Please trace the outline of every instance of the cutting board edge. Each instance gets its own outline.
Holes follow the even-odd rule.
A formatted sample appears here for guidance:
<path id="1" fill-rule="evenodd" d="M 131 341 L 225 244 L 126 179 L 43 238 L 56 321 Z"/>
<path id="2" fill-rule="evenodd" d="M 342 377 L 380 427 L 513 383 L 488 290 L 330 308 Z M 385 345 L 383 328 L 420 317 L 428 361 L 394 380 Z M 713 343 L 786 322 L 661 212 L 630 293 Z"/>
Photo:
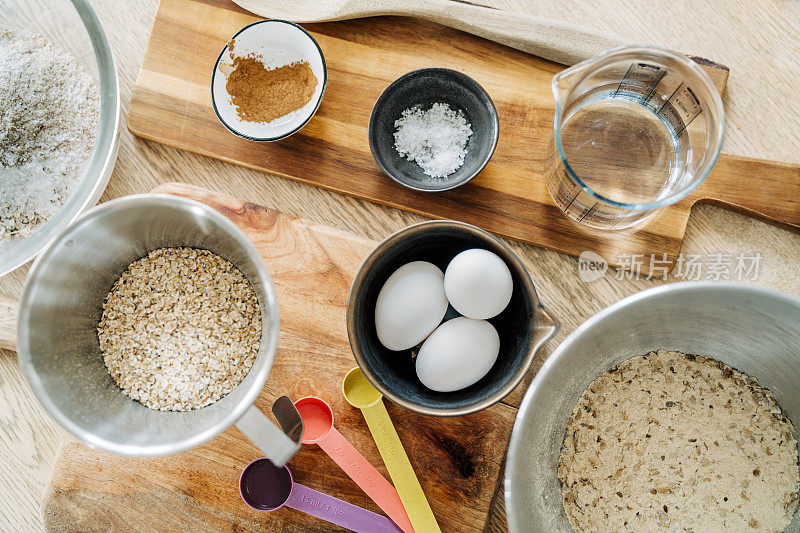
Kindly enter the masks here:
<path id="1" fill-rule="evenodd" d="M 129 114 L 128 129 L 134 135 L 145 140 L 158 143 L 168 147 L 232 164 L 281 178 L 300 183 L 360 200 L 414 214 L 436 220 L 447 220 L 448 218 L 416 208 L 406 206 L 402 204 L 372 198 L 364 194 L 352 192 L 335 187 L 317 183 L 309 179 L 271 170 L 266 170 L 257 166 L 219 155 L 219 156 L 207 150 L 181 147 L 177 142 L 146 133 L 131 126 Z M 539 247 L 550 250 L 577 258 L 578 254 L 569 248 L 560 246 L 556 244 L 544 244 L 492 229 L 481 228 L 497 236 L 518 242 Z M 675 257 L 679 254 L 686 228 L 686 223 L 682 225 L 681 237 L 677 241 L 677 247 L 674 253 Z M 611 267 L 619 268 L 624 265 L 618 261 L 611 260 L 607 262 Z M 693 203 L 687 207 L 687 220 Z"/>
<path id="2" fill-rule="evenodd" d="M 49 502 L 54 496 L 56 490 L 53 484 L 53 480 L 57 466 L 63 455 L 67 439 L 74 438 L 70 433 L 64 430 L 60 430 L 61 434 L 54 457 L 53 463 L 50 466 L 45 484 L 40 499 L 40 515 L 43 521 L 43 524 L 46 530 L 50 530 L 48 523 L 48 515 L 47 510 Z"/>

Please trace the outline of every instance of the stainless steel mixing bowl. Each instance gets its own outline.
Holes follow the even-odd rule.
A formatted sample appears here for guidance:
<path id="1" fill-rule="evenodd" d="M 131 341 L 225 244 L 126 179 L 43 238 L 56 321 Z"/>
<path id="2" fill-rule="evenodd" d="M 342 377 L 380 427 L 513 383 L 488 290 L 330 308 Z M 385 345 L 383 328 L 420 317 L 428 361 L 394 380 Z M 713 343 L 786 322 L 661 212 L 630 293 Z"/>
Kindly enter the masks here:
<path id="1" fill-rule="evenodd" d="M 95 146 L 82 176 L 64 205 L 34 233 L 27 237 L 0 244 L 0 276 L 10 272 L 30 260 L 37 254 L 86 209 L 96 204 L 105 189 L 115 164 L 119 142 L 120 98 L 116 66 L 108 39 L 100 21 L 88 0 L 0 0 L 0 27 L 7 26 L 13 29 L 41 34 L 58 47 L 72 54 L 98 83 L 100 91 L 100 116 Z"/>
<path id="2" fill-rule="evenodd" d="M 571 334 L 551 355 L 539 371 L 526 394 L 514 425 L 506 466 L 505 497 L 509 527 L 512 532 L 544 532 L 571 531 L 563 507 L 557 471 L 557 462 L 570 415 L 581 394 L 596 377 L 628 358 L 662 348 L 692 354 L 711 356 L 758 379 L 761 384 L 773 392 L 780 406 L 797 428 L 800 423 L 800 299 L 771 290 L 733 283 L 713 282 L 690 282 L 671 284 L 647 290 L 624 299 L 592 317 Z M 787 531 L 800 531 L 800 519 L 796 516 Z"/>
<path id="3" fill-rule="evenodd" d="M 93 208 L 57 238 L 37 259 L 30 271 L 21 297 L 18 330 L 18 356 L 25 376 L 36 395 L 51 416 L 75 436 L 94 447 L 123 455 L 154 456 L 178 452 L 205 443 L 234 423 L 276 463 L 284 463 L 299 447 L 299 435 L 296 446 L 252 404 L 266 381 L 275 357 L 279 332 L 278 307 L 271 276 L 257 249 L 234 223 L 210 207 L 194 201 L 173 196 L 152 194 L 124 197 Z M 112 379 L 104 364 L 96 331 L 106 295 L 129 264 L 155 249 L 166 247 L 191 247 L 209 250 L 230 261 L 246 276 L 258 296 L 262 315 L 261 348 L 248 375 L 234 390 L 215 403 L 200 409 L 184 412 L 153 411 L 125 395 Z"/>

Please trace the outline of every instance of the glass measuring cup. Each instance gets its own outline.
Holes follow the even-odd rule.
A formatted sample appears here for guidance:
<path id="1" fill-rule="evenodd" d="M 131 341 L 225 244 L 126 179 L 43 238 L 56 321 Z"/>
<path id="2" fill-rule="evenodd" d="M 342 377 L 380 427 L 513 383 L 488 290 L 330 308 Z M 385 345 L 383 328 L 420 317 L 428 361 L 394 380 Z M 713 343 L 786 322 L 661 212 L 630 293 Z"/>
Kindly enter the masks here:
<path id="1" fill-rule="evenodd" d="M 677 202 L 697 187 L 706 177 L 717 160 L 723 141 L 724 111 L 719 92 L 704 71 L 691 59 L 665 49 L 640 46 L 627 46 L 614 49 L 562 71 L 552 79 L 552 88 L 555 100 L 554 138 L 545 160 L 545 177 L 548 190 L 555 203 L 573 220 L 598 229 L 618 229 L 630 227 L 642 221 L 661 207 Z"/>

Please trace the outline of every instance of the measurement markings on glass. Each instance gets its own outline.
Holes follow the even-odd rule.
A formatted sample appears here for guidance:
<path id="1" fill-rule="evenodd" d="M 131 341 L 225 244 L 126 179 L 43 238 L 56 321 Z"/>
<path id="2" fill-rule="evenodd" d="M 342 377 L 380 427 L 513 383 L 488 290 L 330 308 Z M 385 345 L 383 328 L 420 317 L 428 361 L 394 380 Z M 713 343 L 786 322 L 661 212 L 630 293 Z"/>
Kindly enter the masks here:
<path id="1" fill-rule="evenodd" d="M 612 98 L 617 96 L 620 90 L 633 93 L 638 94 L 642 97 L 642 102 L 645 103 L 651 98 L 657 86 L 667 73 L 666 69 L 653 65 L 645 63 L 633 63 L 629 67 L 612 96 Z"/>
<path id="2" fill-rule="evenodd" d="M 681 135 L 692 121 L 703 111 L 696 94 L 683 81 L 670 95 L 655 113 L 663 119 L 671 126 L 676 137 Z M 667 69 L 646 63 L 633 63 L 629 67 L 613 94 L 612 98 L 617 97 L 620 92 L 639 96 L 643 105 L 650 101 L 656 93 L 659 84 L 667 74 Z"/>
<path id="3" fill-rule="evenodd" d="M 681 135 L 695 118 L 702 113 L 702 108 L 697 97 L 692 89 L 682 82 L 656 113 L 667 121 L 673 129 L 676 137 Z"/>
<path id="4" fill-rule="evenodd" d="M 575 183 L 571 184 L 574 191 L 574 195 L 569 191 L 566 183 L 562 183 L 559 189 L 559 195 L 564 197 L 563 201 L 565 205 L 562 209 L 567 212 L 573 209 L 573 205 L 583 192 L 583 188 Z M 579 202 L 577 206 L 581 209 L 585 209 Z"/>
<path id="5" fill-rule="evenodd" d="M 593 213 L 598 203 L 596 200 L 590 208 L 589 208 L 579 217 L 578 222 L 581 222 L 586 218 Z"/>

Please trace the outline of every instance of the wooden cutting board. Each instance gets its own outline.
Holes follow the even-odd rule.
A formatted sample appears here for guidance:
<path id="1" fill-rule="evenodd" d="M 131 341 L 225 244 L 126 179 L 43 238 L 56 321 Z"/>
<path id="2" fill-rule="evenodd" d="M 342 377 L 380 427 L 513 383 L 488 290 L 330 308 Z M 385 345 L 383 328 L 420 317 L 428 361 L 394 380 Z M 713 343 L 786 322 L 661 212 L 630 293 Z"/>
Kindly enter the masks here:
<path id="1" fill-rule="evenodd" d="M 44 496 L 43 513 L 49 531 L 258 531 L 311 532 L 343 531 L 328 523 L 286 507 L 269 514 L 251 510 L 240 499 L 237 480 L 245 465 L 262 454 L 234 427 L 200 448 L 168 457 L 151 459 L 126 458 L 93 450 L 68 435 L 60 449 Z M 278 296 L 281 331 L 278 352 L 269 379 L 256 404 L 267 413 L 276 397 L 286 394 L 293 399 L 317 394 L 332 405 L 337 429 L 389 480 L 386 470 L 360 411 L 350 406 L 340 394 L 343 377 L 356 364 L 349 347 L 345 321 L 345 307 L 350 284 L 364 258 L 376 243 L 348 233 L 309 223 L 239 200 L 187 185 L 167 184 L 155 190 L 198 200 L 220 211 L 243 229 L 262 254 L 273 277 Z M 481 532 L 486 526 L 490 504 L 497 487 L 516 409 L 502 402 L 473 415 L 455 418 L 425 417 L 386 402 L 388 410 L 441 527 L 444 532 Z M 289 463 L 296 481 L 376 512 L 380 509 L 317 446 L 304 446 Z"/>
<path id="2" fill-rule="evenodd" d="M 161 0 L 131 103 L 127 126 L 134 134 L 180 148 L 431 217 L 455 219 L 477 225 L 496 234 L 575 255 L 589 249 L 599 253 L 615 266 L 625 261 L 625 256 L 657 254 L 673 261 L 678 255 L 692 205 L 699 201 L 713 202 L 778 223 L 800 228 L 800 166 L 723 155 L 704 184 L 683 201 L 662 210 L 644 226 L 633 230 L 602 232 L 577 225 L 563 215 L 550 198 L 543 181 L 543 162 L 551 136 L 554 109 L 549 80 L 564 67 L 462 32 L 431 23 L 403 18 L 373 18 L 308 26 L 325 54 L 329 77 L 324 99 L 315 117 L 297 134 L 276 143 L 257 143 L 234 137 L 218 122 L 210 103 L 210 79 L 216 58 L 232 34 L 257 18 L 227 0 Z M 500 140 L 491 162 L 475 180 L 455 190 L 435 194 L 412 191 L 398 185 L 380 172 L 370 153 L 367 135 L 368 116 L 377 97 L 391 81 L 410 70 L 428 66 L 447 66 L 464 72 L 477 80 L 493 98 L 500 116 Z M 727 79 L 727 70 L 710 64 L 705 67 L 722 91 Z"/>

